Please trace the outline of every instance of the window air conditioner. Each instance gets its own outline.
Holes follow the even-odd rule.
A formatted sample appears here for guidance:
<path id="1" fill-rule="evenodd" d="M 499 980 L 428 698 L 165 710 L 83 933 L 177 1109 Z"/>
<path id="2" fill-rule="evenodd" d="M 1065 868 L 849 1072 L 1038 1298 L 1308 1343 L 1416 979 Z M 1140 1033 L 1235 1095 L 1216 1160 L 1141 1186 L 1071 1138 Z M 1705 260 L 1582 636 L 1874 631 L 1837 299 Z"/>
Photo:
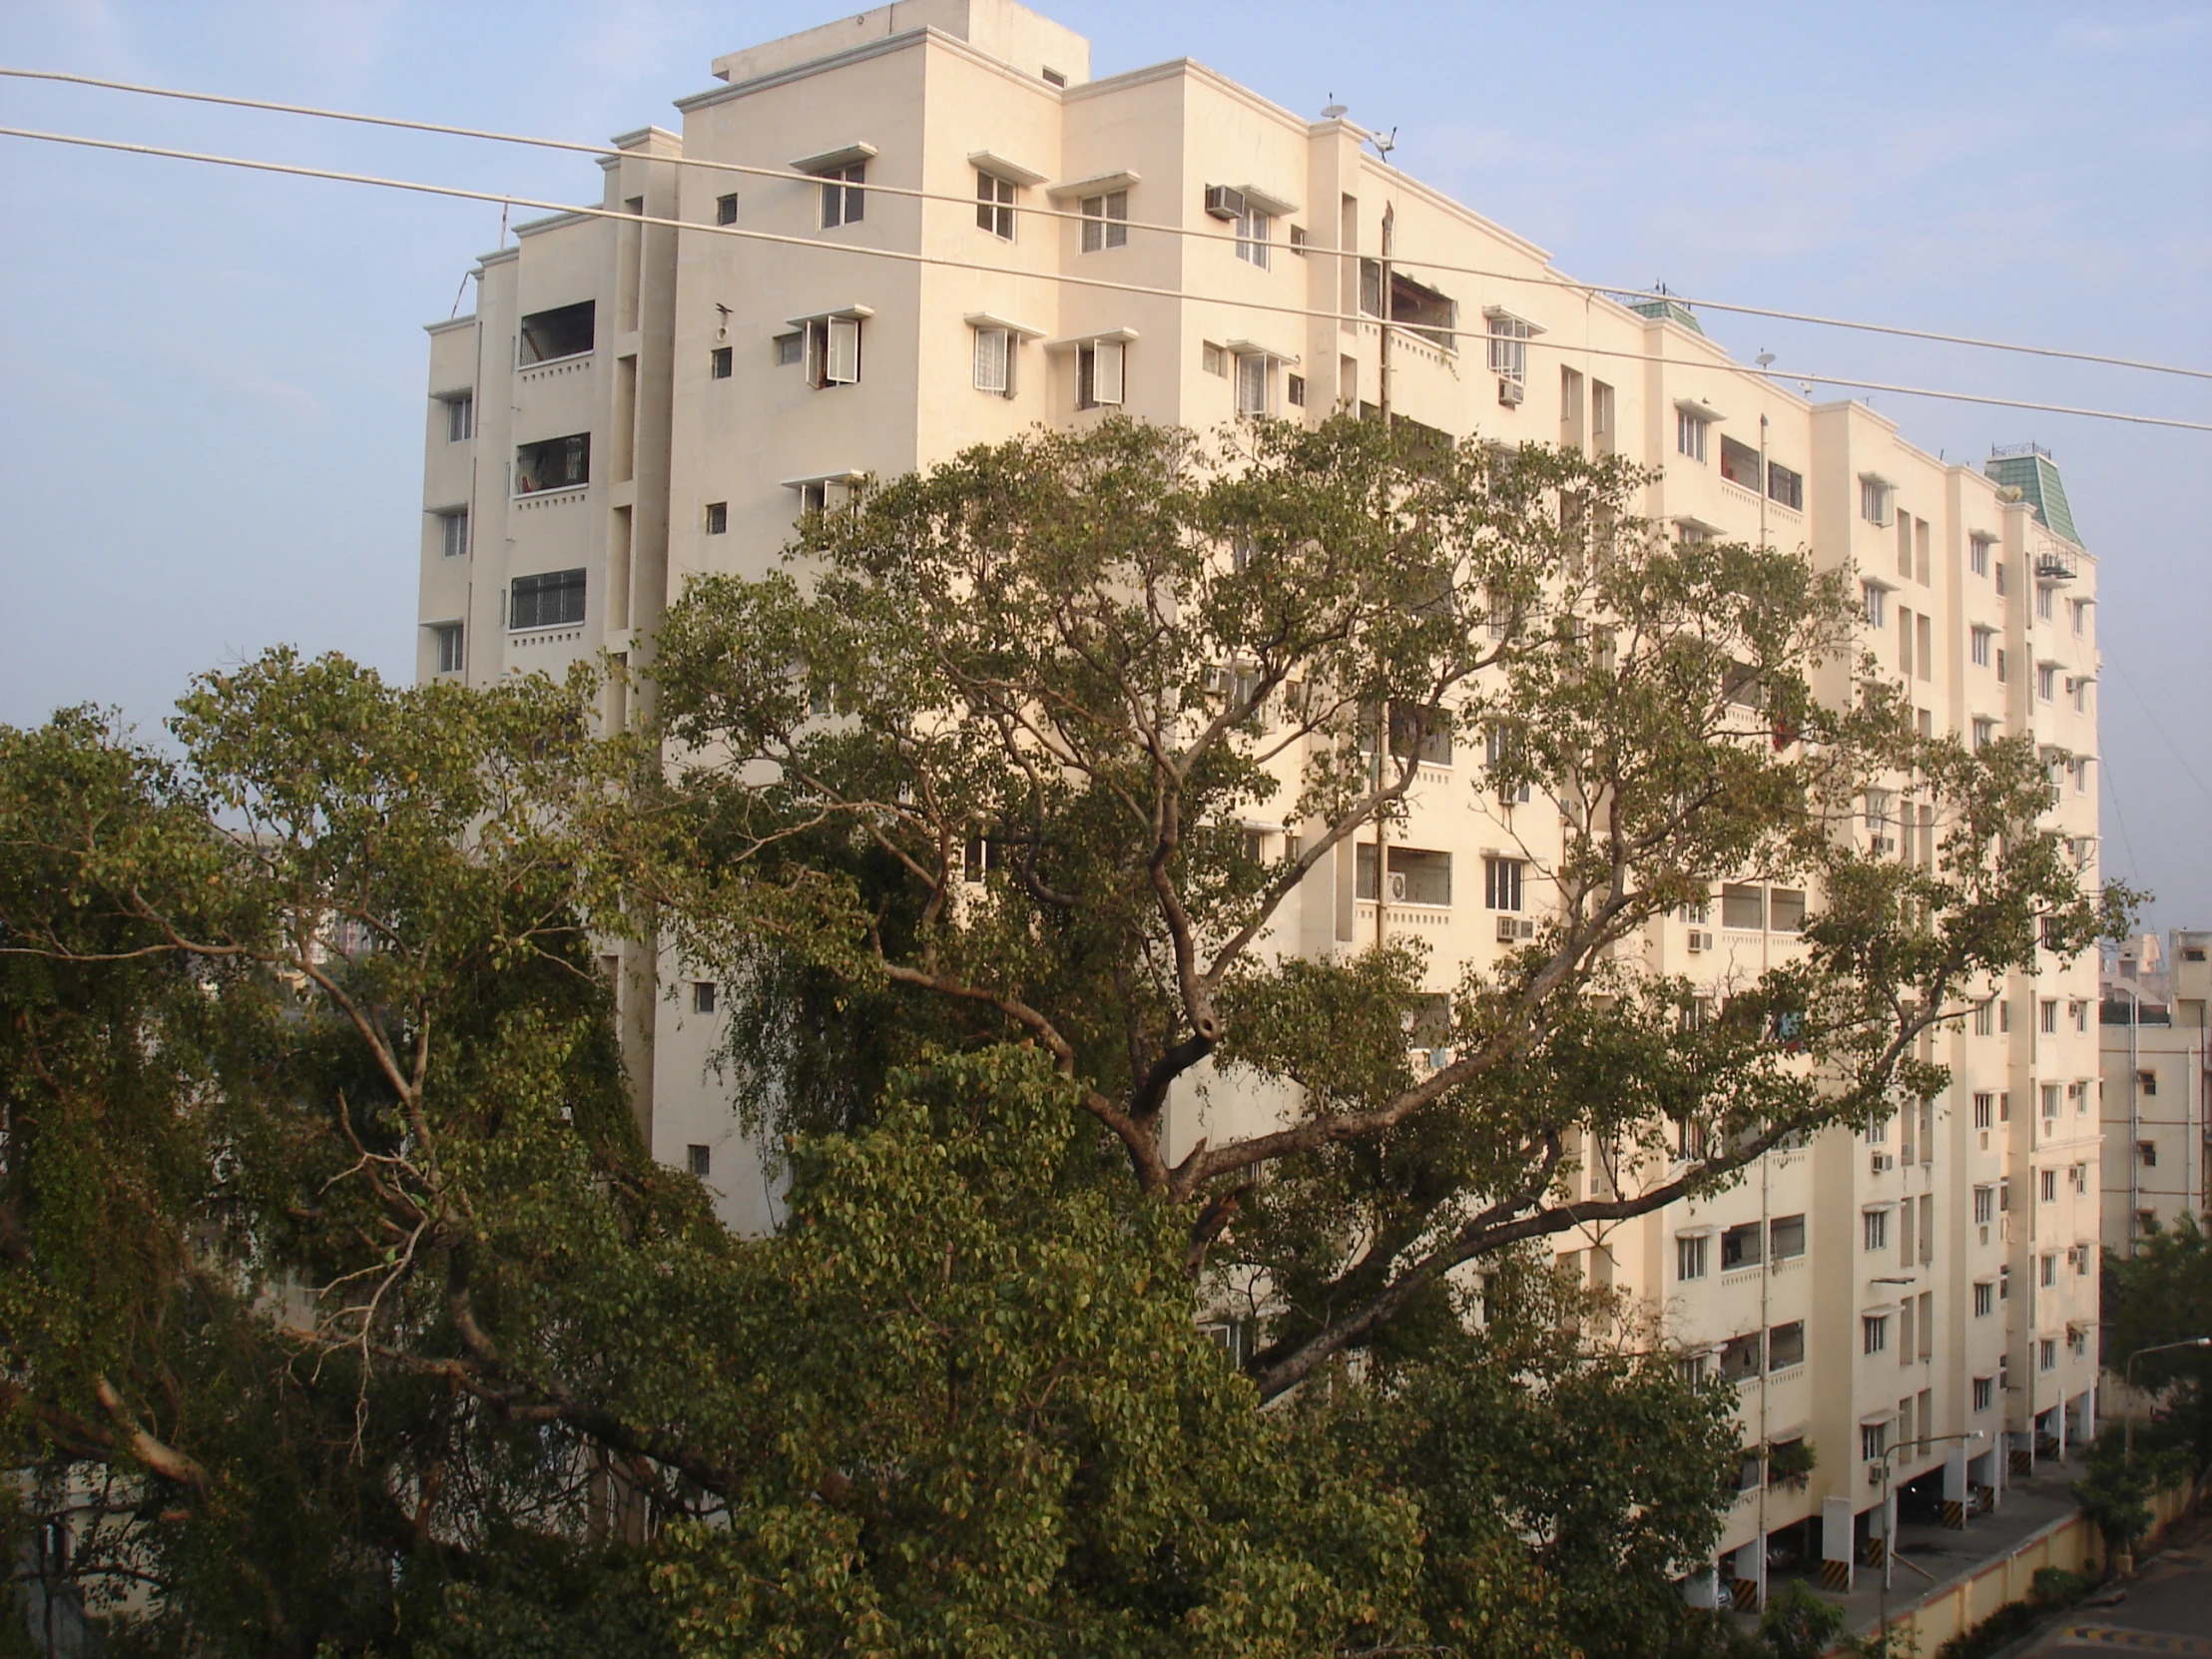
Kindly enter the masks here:
<path id="1" fill-rule="evenodd" d="M 1246 202 L 1242 192 L 1234 187 L 1222 186 L 1208 186 L 1205 191 L 1204 210 L 1208 216 L 1226 222 L 1233 222 L 1246 214 Z"/>
<path id="2" fill-rule="evenodd" d="M 1404 902 L 1406 898 L 1406 878 L 1403 872 L 1393 872 L 1389 875 L 1388 884 L 1389 897 L 1392 902 Z"/>
<path id="3" fill-rule="evenodd" d="M 1868 1482 L 1871 1487 L 1879 1487 L 1882 1482 L 1882 1465 L 1877 1462 L 1870 1465 L 1868 1469 Z"/>
<path id="4" fill-rule="evenodd" d="M 1517 407 L 1524 401 L 1525 389 L 1521 381 L 1501 376 L 1498 383 L 1498 400 L 1500 404 L 1509 407 Z"/>
<path id="5" fill-rule="evenodd" d="M 1896 1166 L 1893 1154 L 1877 1151 L 1872 1156 L 1872 1172 L 1878 1175 L 1890 1172 Z"/>
<path id="6" fill-rule="evenodd" d="M 1714 936 L 1710 930 L 1692 929 L 1687 934 L 1687 948 L 1692 953 L 1701 953 L 1711 951 L 1714 947 Z"/>
<path id="7" fill-rule="evenodd" d="M 1534 923 L 1532 918 L 1520 918 L 1510 915 L 1500 914 L 1496 920 L 1496 937 L 1501 943 L 1534 938 Z"/>

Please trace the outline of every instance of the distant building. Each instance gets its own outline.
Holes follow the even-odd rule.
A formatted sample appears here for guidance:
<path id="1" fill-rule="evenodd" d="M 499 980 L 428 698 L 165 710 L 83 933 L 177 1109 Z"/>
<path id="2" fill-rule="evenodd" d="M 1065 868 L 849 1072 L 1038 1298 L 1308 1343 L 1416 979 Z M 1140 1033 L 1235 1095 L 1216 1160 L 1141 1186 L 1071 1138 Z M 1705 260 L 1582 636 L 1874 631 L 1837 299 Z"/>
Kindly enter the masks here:
<path id="1" fill-rule="evenodd" d="M 2163 943 L 2154 933 L 2129 939 L 2103 972 L 2100 1023 L 2101 1095 L 2105 1155 L 2101 1175 L 2103 1241 L 2109 1250 L 2128 1257 L 2151 1224 L 2167 1229 L 2183 1216 L 2204 1217 L 2207 1209 L 2207 1092 L 2212 1084 L 2207 1038 L 2212 989 L 2212 930 L 2174 930 Z"/>

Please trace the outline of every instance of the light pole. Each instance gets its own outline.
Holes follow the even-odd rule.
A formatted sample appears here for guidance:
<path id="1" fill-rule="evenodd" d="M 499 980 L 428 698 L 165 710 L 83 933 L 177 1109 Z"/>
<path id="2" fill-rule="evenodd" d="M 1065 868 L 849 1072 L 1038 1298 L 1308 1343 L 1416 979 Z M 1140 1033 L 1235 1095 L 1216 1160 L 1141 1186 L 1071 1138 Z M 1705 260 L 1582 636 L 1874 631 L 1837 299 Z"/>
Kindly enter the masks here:
<path id="1" fill-rule="evenodd" d="M 2129 1408 L 2124 1427 L 2124 1461 L 2127 1467 L 2132 1467 L 2132 1432 L 2135 1413 L 2133 1395 L 2133 1368 L 2136 1361 L 2147 1355 L 2189 1349 L 2212 1348 L 2212 1337 L 2201 1337 L 2138 1349 L 2127 1357 L 2123 1374 L 2130 1394 Z"/>
<path id="2" fill-rule="evenodd" d="M 1882 1479 L 1882 1514 L 1884 1529 L 1883 1569 L 1879 1605 L 1880 1650 L 1884 1659 L 1890 1659 L 1888 1636 L 1888 1605 L 1896 1553 L 1896 1518 L 1891 1502 L 1891 1479 L 1894 1455 L 1908 1446 L 1924 1447 L 1929 1444 L 1978 1440 L 1986 1437 L 1986 1430 L 1974 1430 L 1958 1433 L 1921 1436 L 1910 1442 L 1901 1440 L 1896 1446 L 1885 1446 L 1881 1461 Z"/>

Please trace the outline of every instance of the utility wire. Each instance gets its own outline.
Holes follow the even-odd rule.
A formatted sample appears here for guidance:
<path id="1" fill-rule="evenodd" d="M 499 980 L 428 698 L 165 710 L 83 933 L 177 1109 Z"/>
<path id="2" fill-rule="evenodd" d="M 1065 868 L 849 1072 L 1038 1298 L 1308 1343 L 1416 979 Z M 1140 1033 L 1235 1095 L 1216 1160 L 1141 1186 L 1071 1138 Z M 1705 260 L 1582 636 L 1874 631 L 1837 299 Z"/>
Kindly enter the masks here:
<path id="1" fill-rule="evenodd" d="M 596 218 L 699 234 L 975 272 L 1019 279 L 1048 280 L 1124 293 L 1303 317 L 1385 326 L 1407 333 L 1488 339 L 1486 332 L 1413 325 L 1365 314 L 1218 295 L 1056 272 L 1027 272 L 966 260 L 720 225 L 698 223 L 591 206 L 578 206 L 501 193 L 91 137 L 0 126 L 0 136 L 288 176 L 363 185 L 452 199 L 516 206 L 579 218 Z M 1772 367 L 1752 371 L 1732 362 L 1728 365 L 1745 373 L 1965 402 L 2212 433 L 2212 424 L 2159 416 L 1874 382 Z M 1516 343 L 1573 354 L 1682 366 L 1688 359 L 1527 337 Z M 1297 362 L 1295 354 L 1277 353 L 1285 361 Z"/>
<path id="2" fill-rule="evenodd" d="M 48 81 L 149 96 L 539 148 L 600 158 L 641 159 L 666 165 L 808 184 L 821 183 L 815 176 L 791 170 L 681 156 L 649 157 L 612 147 L 438 123 L 131 83 L 64 72 L 0 67 L 0 77 Z M 1979 348 L 2078 361 L 2212 381 L 2210 370 L 2109 355 L 1765 307 L 1687 295 L 1668 294 L 1679 303 L 1733 313 Z M 1393 253 L 1392 264 L 1426 272 L 1569 289 L 1603 297 L 1620 295 L 1649 300 L 1651 291 L 1638 287 L 1574 281 L 1552 271 L 1534 276 L 1426 261 Z M 1062 209 L 1022 208 L 1022 214 L 1044 219 L 1113 224 L 1127 230 L 1216 240 L 1223 234 L 1200 227 L 1122 220 L 1107 222 Z M 974 197 L 871 183 L 862 188 L 887 196 L 972 206 Z M 1313 249 L 1317 257 L 1356 258 L 1352 251 Z M 1830 380 L 1826 382 L 1887 390 L 1867 383 Z"/>
<path id="3" fill-rule="evenodd" d="M 2212 791 L 2192 768 L 2186 755 L 2164 727 L 2152 705 L 2136 685 L 2123 663 L 2115 660 L 2114 666 L 2144 711 L 2152 727 L 2172 752 L 2175 760 L 2183 772 L 2208 801 L 2212 803 Z"/>

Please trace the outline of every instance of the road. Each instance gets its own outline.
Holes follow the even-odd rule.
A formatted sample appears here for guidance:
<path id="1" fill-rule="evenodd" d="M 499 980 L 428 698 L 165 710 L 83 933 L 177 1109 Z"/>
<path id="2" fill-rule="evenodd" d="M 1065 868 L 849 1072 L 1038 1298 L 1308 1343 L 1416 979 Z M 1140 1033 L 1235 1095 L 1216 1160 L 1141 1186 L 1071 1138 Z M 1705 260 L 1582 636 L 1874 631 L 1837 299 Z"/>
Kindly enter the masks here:
<path id="1" fill-rule="evenodd" d="M 2120 1600 L 2110 1606 L 2079 1606 L 2057 1621 L 2023 1653 L 2022 1659 L 2075 1659 L 2094 1652 L 2116 1657 L 2159 1654 L 2212 1659 L 2212 1531 L 2200 1523 L 2185 1540 L 2147 1560 Z"/>

